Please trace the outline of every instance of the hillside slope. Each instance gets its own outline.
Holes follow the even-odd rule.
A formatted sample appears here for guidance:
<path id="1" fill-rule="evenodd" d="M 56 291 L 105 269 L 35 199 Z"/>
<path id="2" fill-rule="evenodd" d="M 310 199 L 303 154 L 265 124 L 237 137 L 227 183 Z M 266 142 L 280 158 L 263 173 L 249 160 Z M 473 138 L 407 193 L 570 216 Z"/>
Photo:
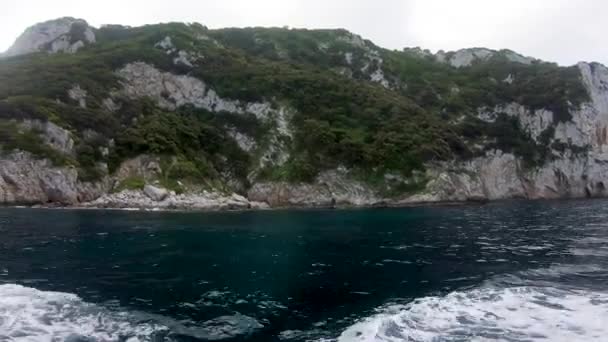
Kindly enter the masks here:
<path id="1" fill-rule="evenodd" d="M 598 63 L 561 67 L 506 50 L 496 51 L 480 48 L 433 54 L 420 49 L 386 50 L 345 30 L 314 30 L 258 28 L 210 30 L 198 24 L 171 23 L 132 28 L 115 25 L 93 28 L 82 19 L 63 18 L 31 26 L 0 61 L 0 204 L 56 204 L 124 207 L 209 208 L 232 208 L 297 205 L 302 206 L 363 205 L 515 198 L 544 198 L 604 196 L 608 157 L 605 153 L 608 136 L 608 69 Z"/>

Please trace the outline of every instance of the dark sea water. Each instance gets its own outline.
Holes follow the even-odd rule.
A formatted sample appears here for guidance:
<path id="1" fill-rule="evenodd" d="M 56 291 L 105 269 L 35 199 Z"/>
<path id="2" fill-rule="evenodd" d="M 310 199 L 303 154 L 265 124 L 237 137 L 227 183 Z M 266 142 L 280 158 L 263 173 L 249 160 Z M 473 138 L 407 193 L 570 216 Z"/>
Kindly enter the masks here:
<path id="1" fill-rule="evenodd" d="M 608 200 L 585 201 L 507 202 L 479 206 L 321 211 L 283 211 L 224 213 L 173 213 L 77 210 L 0 209 L 0 341 L 359 341 L 608 341 Z"/>

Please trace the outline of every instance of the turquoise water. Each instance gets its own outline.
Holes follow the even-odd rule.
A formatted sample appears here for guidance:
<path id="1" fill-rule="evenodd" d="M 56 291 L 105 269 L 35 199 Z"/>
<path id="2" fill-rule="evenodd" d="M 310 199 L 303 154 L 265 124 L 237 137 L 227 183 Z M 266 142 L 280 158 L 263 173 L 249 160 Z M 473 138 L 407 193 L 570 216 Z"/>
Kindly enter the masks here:
<path id="1" fill-rule="evenodd" d="M 608 316 L 608 200 L 586 201 L 507 202 L 478 206 L 351 210 L 281 211 L 226 213 L 174 213 L 76 210 L 0 209 L 0 341 L 274 341 L 465 341 L 476 340 L 533 341 L 606 341 Z"/>

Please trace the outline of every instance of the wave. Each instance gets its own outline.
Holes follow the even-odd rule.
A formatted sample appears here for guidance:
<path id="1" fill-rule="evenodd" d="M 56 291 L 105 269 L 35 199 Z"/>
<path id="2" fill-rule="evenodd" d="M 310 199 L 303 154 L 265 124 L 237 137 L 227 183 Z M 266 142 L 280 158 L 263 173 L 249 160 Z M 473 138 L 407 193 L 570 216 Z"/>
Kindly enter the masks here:
<path id="1" fill-rule="evenodd" d="M 337 342 L 370 342 L 374 341 L 391 342 L 414 341 L 530 341 L 534 340 L 555 341 L 605 341 L 608 334 L 608 326 L 605 321 L 608 316 L 608 294 L 599 292 L 538 287 L 513 287 L 511 288 L 479 288 L 466 291 L 457 291 L 444 296 L 427 297 L 418 299 L 409 304 L 384 308 L 381 313 L 363 320 L 351 326 L 340 335 Z"/>
<path id="2" fill-rule="evenodd" d="M 223 316 L 194 325 L 187 326 L 164 316 L 147 314 L 138 312 L 115 311 L 93 304 L 85 302 L 74 294 L 39 290 L 14 284 L 0 285 L 0 340 L 55 341 L 126 341 L 133 342 L 142 341 L 174 340 L 184 336 L 209 340 L 222 340 L 250 334 L 264 326 L 251 317 L 238 314 L 230 316 Z"/>

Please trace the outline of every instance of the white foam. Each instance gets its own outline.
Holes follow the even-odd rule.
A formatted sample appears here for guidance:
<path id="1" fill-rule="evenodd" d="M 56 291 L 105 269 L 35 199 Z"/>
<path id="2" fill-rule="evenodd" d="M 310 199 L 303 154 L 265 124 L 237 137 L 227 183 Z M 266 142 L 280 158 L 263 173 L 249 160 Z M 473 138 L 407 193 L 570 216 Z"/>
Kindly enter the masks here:
<path id="1" fill-rule="evenodd" d="M 41 341 L 101 341 L 105 342 L 122 341 L 128 342 L 170 340 L 174 336 L 186 336 L 197 339 L 210 340 L 232 339 L 238 336 L 251 334 L 264 327 L 253 318 L 239 314 L 219 317 L 192 325 L 186 325 L 171 318 L 139 312 L 113 311 L 97 305 L 85 302 L 74 294 L 57 292 L 43 291 L 14 284 L 0 285 L 0 341 L 22 342 Z"/>
<path id="2" fill-rule="evenodd" d="M 12 284 L 0 285 L 0 341 L 54 341 L 81 338 L 87 338 L 99 341 L 115 341 L 122 340 L 131 342 L 151 340 L 155 333 L 166 331 L 166 327 L 144 322 L 138 323 L 127 312 L 113 312 L 83 301 L 77 296 L 73 294 L 57 292 L 47 292 Z"/>
<path id="3" fill-rule="evenodd" d="M 439 297 L 424 297 L 404 306 L 392 306 L 385 309 L 381 313 L 356 323 L 341 334 L 338 342 L 365 342 L 378 341 L 387 342 L 420 341 L 528 341 L 536 340 L 549 341 L 605 341 L 608 334 L 608 294 L 588 291 L 561 290 L 554 288 L 525 287 L 502 288 L 482 288 L 461 292 L 455 292 Z"/>

